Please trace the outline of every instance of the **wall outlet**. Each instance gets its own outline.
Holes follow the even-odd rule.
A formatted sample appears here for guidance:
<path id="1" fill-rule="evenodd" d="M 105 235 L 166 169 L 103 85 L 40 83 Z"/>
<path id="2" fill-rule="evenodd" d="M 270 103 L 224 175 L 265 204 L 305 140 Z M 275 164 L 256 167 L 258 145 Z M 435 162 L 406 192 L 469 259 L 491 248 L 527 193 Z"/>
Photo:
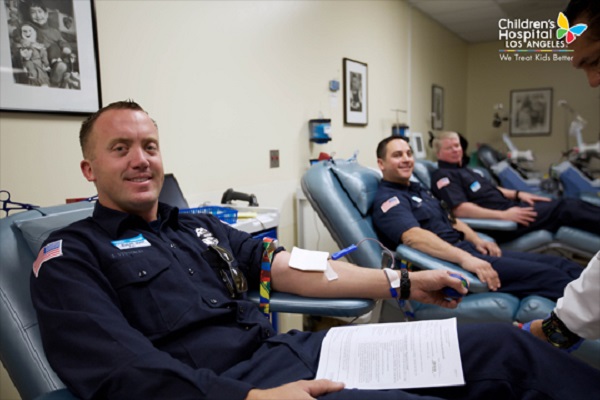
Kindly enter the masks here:
<path id="1" fill-rule="evenodd" d="M 279 155 L 279 150 L 270 150 L 269 161 L 270 159 L 270 168 L 279 168 L 279 164 L 280 160 Z"/>

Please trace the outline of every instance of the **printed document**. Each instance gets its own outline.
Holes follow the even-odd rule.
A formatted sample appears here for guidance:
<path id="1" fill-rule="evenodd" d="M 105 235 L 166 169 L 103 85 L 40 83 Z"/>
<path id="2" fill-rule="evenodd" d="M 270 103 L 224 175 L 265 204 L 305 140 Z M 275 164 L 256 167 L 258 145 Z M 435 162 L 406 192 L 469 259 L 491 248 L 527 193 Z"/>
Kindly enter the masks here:
<path id="1" fill-rule="evenodd" d="M 345 382 L 346 388 L 369 389 L 401 389 L 465 385 L 460 356 L 456 325 L 456 318 L 452 319 L 373 324 L 339 327 L 332 328 L 324 338 L 316 379 L 324 378 L 339 382 Z"/>

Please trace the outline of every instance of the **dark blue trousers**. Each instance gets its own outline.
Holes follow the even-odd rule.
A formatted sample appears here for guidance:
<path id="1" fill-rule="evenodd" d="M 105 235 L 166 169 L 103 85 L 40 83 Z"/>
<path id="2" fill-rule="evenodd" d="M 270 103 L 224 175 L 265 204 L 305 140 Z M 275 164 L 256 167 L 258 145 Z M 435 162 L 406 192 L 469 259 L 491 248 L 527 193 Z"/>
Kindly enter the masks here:
<path id="1" fill-rule="evenodd" d="M 516 231 L 492 231 L 484 230 L 485 233 L 495 238 L 498 243 L 503 243 L 517 238 L 533 231 L 544 230 L 555 232 L 561 227 L 566 226 L 579 229 L 596 234 L 600 235 L 600 207 L 594 205 L 588 202 L 577 199 L 566 198 L 550 202 L 536 202 L 534 208 L 538 214 L 536 220 L 528 226 L 519 225 Z M 530 205 L 522 203 L 522 207 Z"/>
<path id="2" fill-rule="evenodd" d="M 407 400 L 412 399 L 511 400 L 550 400 L 586 400 L 600 397 L 600 371 L 522 331 L 508 324 L 491 323 L 483 324 L 462 325 L 458 327 L 461 358 L 466 386 L 404 390 L 345 390 L 320 396 L 321 400 Z M 302 352 L 294 351 L 284 343 L 267 342 L 248 360 L 227 371 L 224 375 L 251 383 L 260 388 L 271 388 L 302 379 L 314 379 L 318 365 L 319 353 L 324 332 L 296 332 L 297 338 L 301 342 Z"/>
<path id="3" fill-rule="evenodd" d="M 578 278 L 582 271 L 582 266 L 570 260 L 558 256 L 541 254 L 509 251 L 503 251 L 501 258 L 480 254 L 471 243 L 462 241 L 455 245 L 476 257 L 490 262 L 499 275 L 502 287 L 498 291 L 509 293 L 521 298 L 531 295 L 537 295 L 545 297 L 554 301 L 563 296 L 565 286 L 574 279 Z"/>

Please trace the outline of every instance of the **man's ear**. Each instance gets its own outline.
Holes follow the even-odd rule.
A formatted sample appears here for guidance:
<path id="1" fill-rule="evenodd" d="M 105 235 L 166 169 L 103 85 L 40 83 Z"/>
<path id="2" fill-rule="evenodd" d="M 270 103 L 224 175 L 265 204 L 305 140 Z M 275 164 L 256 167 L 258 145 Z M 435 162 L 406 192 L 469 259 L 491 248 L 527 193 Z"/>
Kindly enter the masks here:
<path id="1" fill-rule="evenodd" d="M 380 170 L 383 170 L 383 160 L 379 158 L 378 157 L 377 162 L 378 166 Z"/>
<path id="2" fill-rule="evenodd" d="M 93 172 L 93 169 L 89 160 L 88 160 L 83 159 L 80 163 L 80 168 L 84 176 L 89 182 L 93 182 L 96 180 L 95 176 Z"/>

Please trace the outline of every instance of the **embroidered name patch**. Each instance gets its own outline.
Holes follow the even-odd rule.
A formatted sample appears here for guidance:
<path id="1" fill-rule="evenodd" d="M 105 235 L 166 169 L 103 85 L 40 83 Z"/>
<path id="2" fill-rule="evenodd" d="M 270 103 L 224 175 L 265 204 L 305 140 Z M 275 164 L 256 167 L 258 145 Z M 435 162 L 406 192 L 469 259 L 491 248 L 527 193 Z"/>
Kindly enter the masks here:
<path id="1" fill-rule="evenodd" d="M 112 241 L 111 244 L 121 250 L 145 247 L 149 247 L 152 245 L 143 237 L 142 233 L 137 236 L 132 238 L 121 240 L 116 241 Z"/>
<path id="2" fill-rule="evenodd" d="M 383 212 L 386 213 L 392 208 L 396 206 L 401 203 L 400 202 L 399 199 L 395 196 L 385 201 L 380 207 Z"/>
<path id="3" fill-rule="evenodd" d="M 436 184 L 436 185 L 438 189 L 439 190 L 446 186 L 450 184 L 450 182 L 449 178 L 445 177 L 440 179 L 439 179 Z"/>
<path id="4" fill-rule="evenodd" d="M 62 240 L 58 240 L 50 243 L 45 246 L 39 251 L 37 259 L 33 262 L 33 272 L 36 278 L 37 278 L 42 265 L 46 261 L 63 255 L 62 250 Z"/>

